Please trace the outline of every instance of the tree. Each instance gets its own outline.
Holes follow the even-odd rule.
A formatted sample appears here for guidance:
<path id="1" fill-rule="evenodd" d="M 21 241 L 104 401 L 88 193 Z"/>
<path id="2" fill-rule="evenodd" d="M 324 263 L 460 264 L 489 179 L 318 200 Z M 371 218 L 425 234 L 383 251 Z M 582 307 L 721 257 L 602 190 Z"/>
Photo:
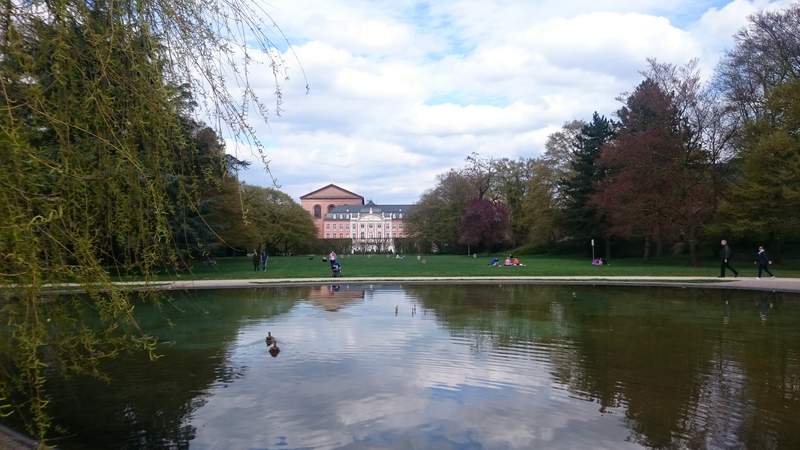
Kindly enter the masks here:
<path id="1" fill-rule="evenodd" d="M 619 113 L 620 125 L 616 138 L 603 148 L 599 164 L 609 174 L 597 184 L 597 192 L 591 196 L 592 203 L 608 216 L 611 232 L 626 237 L 639 237 L 644 239 L 644 258 L 649 258 L 651 242 L 655 242 L 657 255 L 662 255 L 663 242 L 686 235 L 692 246 L 692 258 L 694 262 L 694 238 L 710 205 L 710 187 L 706 182 L 706 155 L 691 144 L 691 131 L 680 115 L 671 95 L 666 94 L 653 80 L 646 79 L 632 93 Z"/>
<path id="2" fill-rule="evenodd" d="M 223 239 L 219 230 L 234 227 L 236 222 L 242 222 L 242 213 L 224 214 L 217 214 L 217 209 L 225 209 L 228 204 L 235 205 L 240 204 L 240 196 L 239 184 L 236 175 L 240 169 L 246 167 L 250 164 L 225 153 L 224 144 L 215 131 L 204 124 L 187 116 L 181 115 L 187 142 L 192 147 L 192 154 L 170 180 L 168 187 L 168 199 L 170 206 L 168 218 L 178 257 L 180 261 L 179 267 L 190 267 L 192 259 L 224 254 L 238 250 Z M 185 113 L 192 112 L 188 108 Z"/>
<path id="3" fill-rule="evenodd" d="M 459 243 L 479 249 L 490 250 L 496 246 L 505 242 L 509 239 L 509 217 L 508 210 L 504 204 L 483 199 L 476 199 L 465 209 L 461 217 Z"/>
<path id="4" fill-rule="evenodd" d="M 165 2 L 72 0 L 62 1 L 0 1 L 0 201 L 0 285 L 24 287 L 13 291 L 3 288 L 0 398 L 12 400 L 16 417 L 35 438 L 44 440 L 53 426 L 47 414 L 46 378 L 50 372 L 99 374 L 100 361 L 132 346 L 146 349 L 154 357 L 155 339 L 143 335 L 136 325 L 127 293 L 111 283 L 110 271 L 142 273 L 148 279 L 159 269 L 177 265 L 175 223 L 171 218 L 179 208 L 195 209 L 192 183 L 183 183 L 200 149 L 186 134 L 181 86 L 205 102 L 206 110 L 232 135 L 260 146 L 246 118 L 253 104 L 262 119 L 281 110 L 280 82 L 284 78 L 283 62 L 259 18 L 270 21 L 243 0 L 219 2 L 180 0 Z M 43 303 L 43 292 L 50 283 L 75 282 L 85 289 L 104 329 L 92 333 L 68 301 Z M 251 52 L 257 46 L 271 62 L 276 84 L 275 108 L 267 108 L 248 85 L 246 75 L 251 59 L 248 55 L 237 63 L 238 51 Z"/>
<path id="5" fill-rule="evenodd" d="M 762 11 L 750 17 L 748 26 L 734 35 L 735 45 L 725 56 L 718 67 L 716 78 L 719 88 L 724 94 L 731 112 L 741 128 L 747 122 L 759 119 L 766 111 L 765 101 L 771 96 L 774 89 L 791 80 L 800 78 L 800 4 L 794 4 L 785 10 L 779 11 Z"/>
<path id="6" fill-rule="evenodd" d="M 245 185 L 242 189 L 248 217 L 252 235 L 258 240 L 252 244 L 259 244 L 275 253 L 287 255 L 299 252 L 310 247 L 316 236 L 316 229 L 309 214 L 286 194 L 275 189 L 250 186 Z"/>
<path id="7" fill-rule="evenodd" d="M 512 245 L 521 245 L 528 236 L 524 218 L 526 214 L 524 203 L 527 196 L 530 179 L 533 172 L 533 167 L 535 160 L 521 158 L 517 160 L 504 158 L 494 161 L 495 174 L 491 197 L 502 201 L 508 208 L 510 216 L 511 230 L 510 236 Z"/>
<path id="8" fill-rule="evenodd" d="M 595 112 L 591 122 L 583 126 L 580 133 L 575 138 L 575 146 L 569 160 L 569 167 L 565 178 L 561 178 L 558 182 L 558 187 L 563 207 L 563 218 L 565 233 L 573 239 L 584 243 L 595 236 L 604 236 L 606 241 L 606 258 L 610 258 L 610 237 L 607 224 L 591 200 L 596 187 L 602 180 L 605 174 L 598 164 L 602 148 L 614 137 L 615 127 L 611 121 Z"/>
<path id="9" fill-rule="evenodd" d="M 745 134 L 744 146 L 739 163 L 741 177 L 732 187 L 730 196 L 724 200 L 720 210 L 720 220 L 726 228 L 739 234 L 749 234 L 760 239 L 770 239 L 774 244 L 776 256 L 780 256 L 781 244 L 785 239 L 800 237 L 800 159 L 800 81 L 794 80 L 773 90 L 765 105 L 766 113 L 758 120 L 749 125 Z"/>
<path id="10" fill-rule="evenodd" d="M 677 131 L 681 137 L 684 153 L 676 181 L 677 196 L 683 200 L 675 212 L 680 215 L 675 222 L 680 225 L 679 232 L 688 245 L 692 264 L 697 265 L 696 248 L 705 226 L 716 210 L 723 188 L 726 163 L 731 154 L 732 146 L 737 131 L 726 118 L 724 107 L 719 101 L 719 95 L 712 87 L 703 84 L 696 59 L 681 66 L 659 62 L 654 59 L 648 59 L 648 68 L 642 73 L 646 78 L 652 80 L 670 97 L 676 119 Z"/>
<path id="11" fill-rule="evenodd" d="M 523 228 L 526 233 L 525 238 L 528 243 L 538 247 L 559 240 L 562 235 L 562 209 L 559 203 L 558 194 L 558 183 L 559 177 L 557 169 L 547 159 L 541 158 L 534 161 L 532 165 L 532 175 L 529 179 L 526 189 L 526 193 L 522 206 L 524 213 L 519 219 L 519 223 L 512 223 L 513 226 Z"/>
<path id="12" fill-rule="evenodd" d="M 580 120 L 573 120 L 564 124 L 560 130 L 550 135 L 545 143 L 545 152 L 540 159 L 542 163 L 546 164 L 549 168 L 554 180 L 562 180 L 571 178 L 573 175 L 573 153 L 581 144 L 581 136 L 587 123 Z M 557 196 L 561 201 L 561 195 L 558 191 L 559 187 L 558 182 L 555 187 L 557 191 Z"/>
<path id="13" fill-rule="evenodd" d="M 474 200 L 478 198 L 479 193 L 472 180 L 459 171 L 451 170 L 445 174 L 439 176 L 437 186 L 423 195 L 413 210 L 409 212 L 406 218 L 408 223 L 408 232 L 414 239 L 427 245 L 434 245 L 442 251 L 458 244 L 459 236 L 459 220 L 465 208 Z"/>
<path id="14" fill-rule="evenodd" d="M 466 158 L 467 166 L 461 170 L 461 174 L 470 181 L 477 193 L 477 198 L 482 199 L 490 197 L 494 194 L 493 189 L 496 185 L 497 167 L 496 160 L 492 158 L 486 158 L 482 157 L 477 153 L 473 152 Z"/>

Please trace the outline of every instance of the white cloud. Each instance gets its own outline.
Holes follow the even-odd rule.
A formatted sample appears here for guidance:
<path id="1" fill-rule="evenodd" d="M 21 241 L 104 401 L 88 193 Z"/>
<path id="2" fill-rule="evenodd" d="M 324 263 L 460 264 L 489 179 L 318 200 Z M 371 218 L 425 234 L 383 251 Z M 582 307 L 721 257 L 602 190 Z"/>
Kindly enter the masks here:
<path id="1" fill-rule="evenodd" d="M 519 0 L 502 0 L 491 3 L 462 0 L 444 2 L 333 0 L 323 4 L 306 0 L 274 1 L 264 5 L 288 35 L 308 77 L 312 91 L 305 95 L 305 81 L 289 57 L 290 80 L 283 86 L 284 110 L 282 117 L 273 119 L 268 127 L 256 124 L 260 139 L 265 142 L 272 169 L 285 190 L 296 197 L 327 182 L 339 182 L 381 203 L 415 201 L 420 193 L 433 186 L 436 174 L 462 164 L 465 156 L 474 151 L 497 157 L 535 156 L 541 152 L 547 135 L 569 119 L 589 119 L 594 110 L 611 115 L 619 106 L 614 98 L 637 85 L 647 57 L 678 64 L 699 57 L 705 74 L 710 76 L 723 50 L 733 44 L 731 35 L 745 24 L 748 16 L 762 8 L 775 8 L 789 2 L 734 0 L 721 6 L 715 1 L 602 0 L 591 2 L 572 0 L 526 2 Z M 270 98 L 273 87 L 269 69 L 250 74 L 261 98 Z M 252 183 L 266 183 L 263 172 L 254 167 L 244 178 Z"/>

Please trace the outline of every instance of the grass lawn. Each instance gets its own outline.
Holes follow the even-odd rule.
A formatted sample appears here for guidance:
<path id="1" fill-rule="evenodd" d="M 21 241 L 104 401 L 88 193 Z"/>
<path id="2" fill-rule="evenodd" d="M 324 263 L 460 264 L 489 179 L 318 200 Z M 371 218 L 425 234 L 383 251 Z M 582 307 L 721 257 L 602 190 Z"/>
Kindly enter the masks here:
<path id="1" fill-rule="evenodd" d="M 525 267 L 503 267 L 497 268 L 488 266 L 490 257 L 471 258 L 466 256 L 446 255 L 426 255 L 420 260 L 410 255 L 403 259 L 389 258 L 383 255 L 340 255 L 339 259 L 343 268 L 342 277 L 450 276 L 678 276 L 695 276 L 699 277 L 718 276 L 720 263 L 715 259 L 702 261 L 699 267 L 688 266 L 685 257 L 654 259 L 645 263 L 639 258 L 613 259 L 610 265 L 597 267 L 590 264 L 589 258 L 538 256 L 520 258 Z M 192 271 L 178 274 L 166 274 L 159 277 L 165 280 L 188 279 L 298 278 L 330 277 L 329 263 L 322 261 L 322 256 L 293 256 L 289 257 L 270 257 L 268 270 L 264 272 L 253 270 L 251 259 L 247 257 L 219 258 L 215 268 L 197 264 Z M 800 277 L 800 261 L 790 261 L 773 267 L 773 272 L 779 277 Z M 756 275 L 755 266 L 749 261 L 740 260 L 732 262 L 742 276 L 751 277 Z"/>

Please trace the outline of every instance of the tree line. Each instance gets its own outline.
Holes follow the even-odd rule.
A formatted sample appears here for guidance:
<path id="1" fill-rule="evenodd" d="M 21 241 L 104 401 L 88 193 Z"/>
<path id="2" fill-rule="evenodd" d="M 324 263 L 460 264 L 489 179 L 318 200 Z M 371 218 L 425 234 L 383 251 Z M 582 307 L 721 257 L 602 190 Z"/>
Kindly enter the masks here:
<path id="1" fill-rule="evenodd" d="M 726 52 L 710 80 L 702 78 L 697 59 L 680 66 L 649 59 L 639 84 L 620 96 L 621 106 L 613 118 L 596 113 L 588 120 L 572 120 L 547 138 L 543 155 L 534 158 L 496 159 L 470 154 L 464 167 L 439 175 L 436 186 L 424 194 L 409 219 L 410 229 L 420 248 L 454 252 L 512 249 L 519 252 L 558 251 L 585 252 L 594 238 L 601 256 L 608 258 L 614 253 L 638 253 L 644 257 L 681 253 L 696 265 L 700 246 L 720 237 L 733 237 L 749 243 L 768 243 L 779 257 L 786 245 L 800 242 L 800 19 L 800 4 L 784 10 L 758 12 L 734 37 L 734 47 Z"/>

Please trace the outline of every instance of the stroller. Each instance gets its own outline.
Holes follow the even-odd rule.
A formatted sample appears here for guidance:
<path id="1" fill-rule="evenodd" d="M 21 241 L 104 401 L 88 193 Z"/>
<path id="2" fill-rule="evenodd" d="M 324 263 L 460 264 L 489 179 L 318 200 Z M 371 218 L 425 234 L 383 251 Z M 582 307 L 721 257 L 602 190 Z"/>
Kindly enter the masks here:
<path id="1" fill-rule="evenodd" d="M 342 271 L 341 265 L 337 262 L 333 262 L 331 265 L 331 269 L 332 275 L 333 277 L 337 277 L 341 276 L 341 269 Z"/>

